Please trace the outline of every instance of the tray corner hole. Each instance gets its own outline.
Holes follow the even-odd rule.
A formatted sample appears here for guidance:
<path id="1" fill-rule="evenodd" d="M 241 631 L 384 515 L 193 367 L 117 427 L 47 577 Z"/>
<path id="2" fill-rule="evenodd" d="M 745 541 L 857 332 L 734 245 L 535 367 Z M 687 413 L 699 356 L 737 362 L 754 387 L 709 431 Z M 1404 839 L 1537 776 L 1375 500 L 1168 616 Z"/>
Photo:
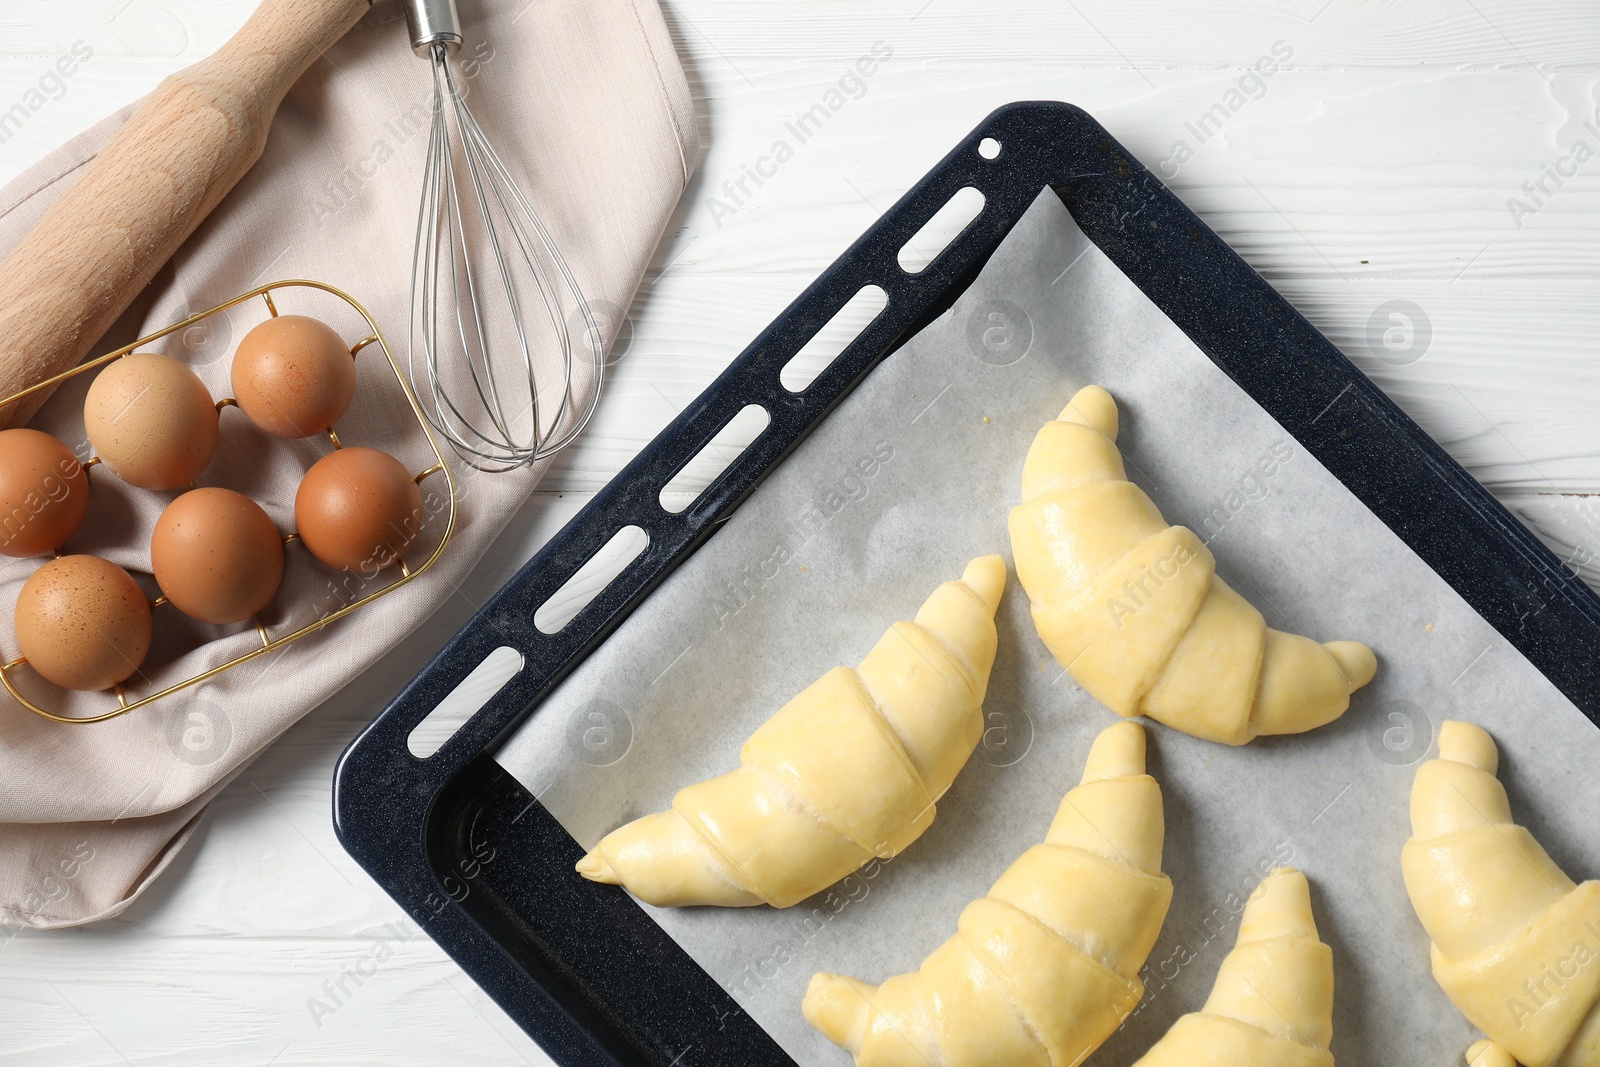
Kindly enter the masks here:
<path id="1" fill-rule="evenodd" d="M 521 652 L 510 646 L 500 646 L 492 651 L 419 722 L 407 736 L 407 748 L 415 758 L 424 759 L 431 757 L 475 714 L 483 707 L 514 677 L 522 671 L 525 661 Z"/>
<path id="2" fill-rule="evenodd" d="M 888 298 L 886 293 L 879 285 L 867 284 L 857 291 L 806 343 L 782 368 L 779 375 L 780 382 L 787 391 L 797 394 L 802 392 L 887 308 Z"/>
<path id="3" fill-rule="evenodd" d="M 628 566 L 641 555 L 649 543 L 649 536 L 639 525 L 628 525 L 619 529 L 568 579 L 537 608 L 534 614 L 534 626 L 542 633 L 551 635 L 559 632 Z"/>
<path id="4" fill-rule="evenodd" d="M 1002 148 L 1001 142 L 992 137 L 983 137 L 977 147 L 978 155 L 987 160 L 992 160 L 998 157 Z"/>
<path id="5" fill-rule="evenodd" d="M 986 202 L 983 193 L 972 186 L 965 186 L 951 196 L 899 250 L 897 260 L 902 269 L 909 274 L 918 274 L 940 256 L 948 247 L 980 214 Z"/>
<path id="6" fill-rule="evenodd" d="M 658 496 L 659 505 L 670 514 L 682 513 L 717 480 L 767 427 L 771 420 L 769 412 L 759 404 L 748 404 L 733 416 L 714 437 L 699 449 L 662 488 Z"/>

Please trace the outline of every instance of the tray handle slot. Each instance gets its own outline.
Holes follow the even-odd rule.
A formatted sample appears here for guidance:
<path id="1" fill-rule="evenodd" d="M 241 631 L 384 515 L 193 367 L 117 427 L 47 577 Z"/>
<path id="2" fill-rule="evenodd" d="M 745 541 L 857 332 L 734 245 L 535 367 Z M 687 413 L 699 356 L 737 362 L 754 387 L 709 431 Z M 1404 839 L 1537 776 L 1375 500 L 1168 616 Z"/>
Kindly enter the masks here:
<path id="1" fill-rule="evenodd" d="M 968 229 L 981 213 L 986 203 L 985 195 L 974 186 L 968 185 L 959 189 L 902 245 L 897 254 L 897 260 L 902 270 L 909 274 L 919 274 L 941 256 L 958 237 Z"/>
<path id="2" fill-rule="evenodd" d="M 852 343 L 877 320 L 888 305 L 888 295 L 879 285 L 869 284 L 861 287 L 780 369 L 780 382 L 789 393 L 800 394 Z"/>
<path id="3" fill-rule="evenodd" d="M 535 629 L 546 635 L 557 634 L 619 575 L 642 554 L 649 544 L 649 535 L 639 525 L 628 525 L 619 529 L 534 611 Z"/>
<path id="4" fill-rule="evenodd" d="M 493 650 L 424 717 L 407 735 L 407 749 L 417 759 L 426 759 L 434 755 L 457 730 L 493 698 L 525 666 L 525 658 L 519 650 L 507 645 L 502 645 Z"/>
<path id="5" fill-rule="evenodd" d="M 696 452 L 660 490 L 658 501 L 664 510 L 675 515 L 683 512 L 738 459 L 771 423 L 770 413 L 759 404 L 746 404 L 712 438 Z M 689 486 L 698 482 L 703 488 L 684 498 Z"/>

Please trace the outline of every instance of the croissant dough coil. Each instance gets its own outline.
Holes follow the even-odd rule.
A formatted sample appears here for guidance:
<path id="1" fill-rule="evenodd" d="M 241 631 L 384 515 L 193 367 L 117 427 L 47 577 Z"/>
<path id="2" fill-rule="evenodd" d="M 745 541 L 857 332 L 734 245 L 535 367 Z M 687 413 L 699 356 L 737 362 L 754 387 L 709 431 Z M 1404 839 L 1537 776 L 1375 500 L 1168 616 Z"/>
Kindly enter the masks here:
<path id="1" fill-rule="evenodd" d="M 1145 771 L 1145 734 L 1136 723 L 1118 723 L 1098 735 L 1079 784 L 1065 796 L 1043 844 L 1026 851 L 981 898 L 962 911 L 957 933 L 925 959 L 919 971 L 898 975 L 877 988 L 850 977 L 815 974 L 802 1005 L 812 1026 L 854 1055 L 858 1067 L 970 1067 L 1005 1064 L 1009 1067 L 1070 1067 L 1079 1063 L 1112 1034 L 1144 995 L 1139 971 L 1158 936 L 1171 899 L 1172 885 L 1160 869 L 1164 827 L 1160 787 Z"/>
<path id="2" fill-rule="evenodd" d="M 1040 430 L 1028 453 L 1022 476 L 1022 502 L 1009 516 L 1017 575 L 1029 596 L 1036 629 L 1056 658 L 1092 696 L 1125 718 L 1143 714 L 1200 738 L 1239 746 L 1262 734 L 1298 733 L 1324 725 L 1347 710 L 1350 694 L 1372 679 L 1377 662 L 1367 646 L 1346 640 L 1323 644 L 1266 627 L 1262 614 L 1216 575 L 1214 556 L 1190 529 L 1168 525 L 1144 491 L 1128 481 L 1117 445 L 1118 417 L 1115 402 L 1104 389 L 1092 385 L 1080 390 L 1057 419 Z"/>
<path id="3" fill-rule="evenodd" d="M 1528 1067 L 1598 1067 L 1600 1057 L 1600 881 L 1574 884 L 1525 828 L 1513 822 L 1505 789 L 1497 778 L 1498 750 L 1487 732 L 1472 724 L 1449 721 L 1440 727 L 1439 757 L 1422 765 L 1415 778 L 1411 798 L 1412 837 L 1404 847 L 1402 862 L 1406 886 L 1415 911 L 1431 939 L 1432 971 L 1438 983 L 1467 1018 L 1490 1038 L 1468 1052 L 1473 1063 L 1504 1066 L 1510 1056 Z"/>
<path id="4" fill-rule="evenodd" d="M 1490 1041 L 1482 1040 L 1470 1047 L 1466 1055 L 1468 1067 L 1517 1067 L 1514 1058 L 1502 1048 Z"/>
<path id="5" fill-rule="evenodd" d="M 1330 1047 L 1332 1036 L 1333 973 L 1332 952 L 1319 938 L 1311 908 L 1309 887 L 1303 874 L 1292 868 L 1277 868 L 1256 887 L 1243 912 L 1236 946 L 1223 961 L 1209 998 L 1200 1012 L 1183 1016 L 1134 1067 L 1334 1067 Z"/>
<path id="6" fill-rule="evenodd" d="M 896 622 L 856 668 L 836 667 L 796 696 L 755 732 L 743 746 L 738 770 L 679 790 L 670 809 L 631 822 L 610 833 L 576 867 L 590 880 L 623 885 L 648 903 L 660 906 L 712 905 L 788 907 L 826 888 L 873 858 L 893 857 L 931 825 L 940 799 L 983 736 L 982 704 L 998 642 L 993 618 L 1006 583 L 1003 559 L 993 555 L 971 561 L 960 580 L 943 584 L 926 600 L 912 622 Z"/>

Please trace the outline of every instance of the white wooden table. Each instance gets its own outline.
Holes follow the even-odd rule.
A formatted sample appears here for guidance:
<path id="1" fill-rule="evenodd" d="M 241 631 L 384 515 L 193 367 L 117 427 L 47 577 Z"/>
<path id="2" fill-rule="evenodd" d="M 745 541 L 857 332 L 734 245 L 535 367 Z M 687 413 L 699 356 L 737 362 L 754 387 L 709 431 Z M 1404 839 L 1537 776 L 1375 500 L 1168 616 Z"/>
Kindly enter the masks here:
<path id="1" fill-rule="evenodd" d="M 1600 403 L 1600 118 L 1600 9 L 1589 0 L 1229 0 L 1209 3 L 1049 0 L 668 0 L 668 17 L 698 102 L 706 151 L 632 315 L 634 334 L 586 440 L 566 455 L 458 597 L 379 665 L 294 728 L 215 802 L 196 838 L 159 884 L 119 919 L 81 930 L 17 936 L 0 948 L 0 1063 L 32 1066 L 124 1064 L 547 1064 L 541 1052 L 339 849 L 329 823 L 332 762 L 364 722 L 507 576 L 717 373 L 812 277 L 991 108 L 1016 99 L 1057 98 L 1087 107 L 1482 481 L 1550 538 L 1592 582 L 1600 578 Z M 56 144 L 222 43 L 255 0 L 6 0 L 0 8 L 0 183 L 10 179 Z M 726 189 L 878 42 L 893 53 L 765 183 L 734 199 Z M 82 39 L 95 53 L 68 82 L 41 82 L 54 57 Z M 373 975 L 334 1001 L 327 989 L 356 968 Z M 1249 70 L 1274 52 L 1286 69 L 1258 81 Z"/>

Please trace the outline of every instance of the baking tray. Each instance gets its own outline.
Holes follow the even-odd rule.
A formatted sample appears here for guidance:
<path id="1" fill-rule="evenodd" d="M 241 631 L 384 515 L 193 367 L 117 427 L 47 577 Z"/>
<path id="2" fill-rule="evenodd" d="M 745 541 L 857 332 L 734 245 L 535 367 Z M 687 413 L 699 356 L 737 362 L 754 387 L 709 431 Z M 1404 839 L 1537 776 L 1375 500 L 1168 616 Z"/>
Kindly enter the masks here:
<path id="1" fill-rule="evenodd" d="M 815 282 L 607 487 L 482 609 L 346 751 L 335 774 L 335 826 L 347 850 L 558 1062 L 565 1064 L 788 1064 L 794 1061 L 628 896 L 572 872 L 583 849 L 492 756 L 499 743 L 672 572 L 877 364 L 953 304 L 1043 187 L 1053 189 L 1091 240 L 1208 356 L 1421 557 L 1591 720 L 1600 723 L 1600 600 L 1090 116 L 1069 104 L 1013 104 L 991 114 Z M 417 759 L 406 745 L 411 730 L 494 650 L 504 645 L 520 653 L 524 666 L 429 759 Z M 738 412 L 752 403 L 770 412 L 769 427 L 684 512 L 669 514 L 658 503 L 659 490 Z M 778 381 L 782 367 L 861 287 L 870 283 L 887 293 L 887 307 L 803 393 L 791 394 Z M 558 632 L 539 632 L 533 613 L 621 528 L 642 527 L 649 546 Z M 913 276 L 898 266 L 897 251 L 964 185 L 984 193 L 984 210 L 928 267 Z M 1001 145 L 992 160 L 978 150 L 985 137 Z"/>

